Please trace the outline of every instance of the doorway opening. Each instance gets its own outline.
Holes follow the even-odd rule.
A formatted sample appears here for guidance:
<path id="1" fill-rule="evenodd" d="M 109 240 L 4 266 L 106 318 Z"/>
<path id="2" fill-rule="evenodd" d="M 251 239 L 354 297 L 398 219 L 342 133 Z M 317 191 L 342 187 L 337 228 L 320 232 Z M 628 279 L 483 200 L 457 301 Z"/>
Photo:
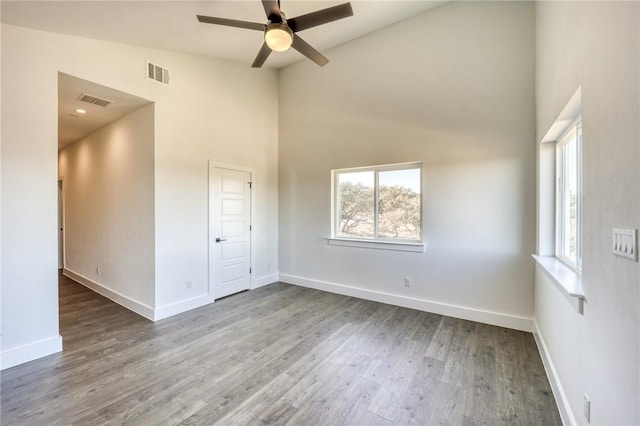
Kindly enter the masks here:
<path id="1" fill-rule="evenodd" d="M 130 94 L 64 73 L 58 73 L 58 267 L 61 271 L 59 289 L 73 281 L 147 318 L 153 311 L 155 285 L 154 234 L 154 135 L 155 106 L 153 102 Z M 60 312 L 60 333 L 65 338 L 62 316 L 70 313 Z M 61 290 L 59 298 L 70 292 Z M 87 309 L 81 305 L 72 305 L 79 309 Z"/>

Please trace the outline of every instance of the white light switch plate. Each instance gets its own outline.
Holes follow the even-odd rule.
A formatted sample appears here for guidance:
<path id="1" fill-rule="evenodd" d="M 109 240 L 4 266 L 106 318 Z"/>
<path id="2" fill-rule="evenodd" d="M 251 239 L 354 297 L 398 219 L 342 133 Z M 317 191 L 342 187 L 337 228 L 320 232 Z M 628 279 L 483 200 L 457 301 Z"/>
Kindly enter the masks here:
<path id="1" fill-rule="evenodd" d="M 638 255 L 637 251 L 638 247 L 638 234 L 637 229 L 613 228 L 613 252 L 615 255 L 625 257 L 633 260 L 637 262 L 638 260 Z"/>

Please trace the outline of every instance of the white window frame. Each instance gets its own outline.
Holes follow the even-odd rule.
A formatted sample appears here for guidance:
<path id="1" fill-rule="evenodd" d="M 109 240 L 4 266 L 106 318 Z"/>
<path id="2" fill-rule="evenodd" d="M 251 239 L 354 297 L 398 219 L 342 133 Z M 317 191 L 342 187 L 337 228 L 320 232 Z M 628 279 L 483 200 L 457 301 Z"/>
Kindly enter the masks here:
<path id="1" fill-rule="evenodd" d="M 582 268 L 582 192 L 582 126 L 581 117 L 578 117 L 557 140 L 556 147 L 556 212 L 555 229 L 556 247 L 555 252 L 557 258 L 575 271 L 580 272 Z M 577 165 L 576 169 L 577 176 L 576 225 L 576 259 L 575 263 L 570 257 L 565 256 L 566 248 L 564 245 L 566 230 L 564 226 L 566 214 L 569 213 L 564 209 L 565 203 L 565 196 L 564 185 L 566 177 L 565 168 L 565 145 L 575 137 L 576 141 L 577 157 Z"/>
<path id="2" fill-rule="evenodd" d="M 424 252 L 423 229 L 423 219 L 422 215 L 423 209 L 422 179 L 423 175 L 422 168 L 422 162 L 412 162 L 408 163 L 402 163 L 362 167 L 338 169 L 332 170 L 331 180 L 332 184 L 331 215 L 331 236 L 328 241 L 332 245 L 344 245 L 354 247 L 363 247 L 395 250 Z M 418 169 L 420 172 L 420 233 L 419 240 L 413 240 L 378 237 L 378 218 L 379 214 L 378 210 L 379 198 L 379 172 L 406 170 L 408 169 Z M 339 200 L 338 175 L 346 173 L 361 172 L 374 172 L 374 238 L 355 238 L 339 236 L 337 232 L 337 227 L 340 223 L 339 213 L 337 209 L 339 204 Z"/>

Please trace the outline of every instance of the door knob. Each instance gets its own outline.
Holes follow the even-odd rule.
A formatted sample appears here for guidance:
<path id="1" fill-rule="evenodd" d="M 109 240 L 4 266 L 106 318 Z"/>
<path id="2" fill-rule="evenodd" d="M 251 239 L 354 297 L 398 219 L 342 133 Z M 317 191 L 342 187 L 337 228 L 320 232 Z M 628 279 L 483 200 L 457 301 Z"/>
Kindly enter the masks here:
<path id="1" fill-rule="evenodd" d="M 226 241 L 226 239 L 222 239 L 219 237 L 217 237 L 215 241 L 217 243 L 224 241 Z"/>

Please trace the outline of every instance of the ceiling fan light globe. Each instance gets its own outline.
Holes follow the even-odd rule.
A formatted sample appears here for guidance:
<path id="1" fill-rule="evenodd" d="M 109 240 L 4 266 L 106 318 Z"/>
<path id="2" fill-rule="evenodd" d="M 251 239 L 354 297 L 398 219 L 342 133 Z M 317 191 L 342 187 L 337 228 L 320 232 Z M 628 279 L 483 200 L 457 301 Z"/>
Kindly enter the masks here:
<path id="1" fill-rule="evenodd" d="M 293 39 L 293 33 L 286 25 L 282 24 L 271 24 L 265 32 L 265 41 L 269 48 L 275 51 L 279 52 L 283 52 L 287 50 L 291 47 Z"/>

